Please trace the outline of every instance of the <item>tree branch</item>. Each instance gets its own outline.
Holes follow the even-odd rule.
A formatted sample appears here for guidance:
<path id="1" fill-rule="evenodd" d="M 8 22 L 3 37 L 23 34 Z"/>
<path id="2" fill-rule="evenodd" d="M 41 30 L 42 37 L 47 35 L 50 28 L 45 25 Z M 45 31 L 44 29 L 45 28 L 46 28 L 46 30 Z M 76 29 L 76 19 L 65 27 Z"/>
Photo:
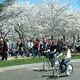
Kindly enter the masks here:
<path id="1" fill-rule="evenodd" d="M 3 40 L 5 40 L 5 38 L 10 31 L 10 30 L 4 35 Z"/>
<path id="2" fill-rule="evenodd" d="M 22 39 L 22 37 L 19 31 L 15 28 L 15 30 L 18 34 L 20 39 Z"/>

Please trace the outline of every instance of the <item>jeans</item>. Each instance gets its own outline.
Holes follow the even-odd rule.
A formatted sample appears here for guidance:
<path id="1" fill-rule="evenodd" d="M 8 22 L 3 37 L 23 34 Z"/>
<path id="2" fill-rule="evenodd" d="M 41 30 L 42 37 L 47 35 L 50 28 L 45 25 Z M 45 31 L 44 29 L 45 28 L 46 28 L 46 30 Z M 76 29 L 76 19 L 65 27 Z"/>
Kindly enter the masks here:
<path id="1" fill-rule="evenodd" d="M 28 54 L 30 57 L 30 54 L 34 56 L 34 52 L 33 47 L 32 48 L 28 50 Z"/>
<path id="2" fill-rule="evenodd" d="M 68 59 L 63 59 L 61 63 L 61 65 L 65 65 L 65 69 L 69 68 L 68 67 L 68 64 L 67 63 L 72 59 L 70 58 L 66 58 Z"/>
<path id="3" fill-rule="evenodd" d="M 49 60 L 50 60 L 51 64 L 53 64 L 54 60 L 54 54 L 50 51 L 51 52 L 47 52 L 46 55 Z"/>
<path id="4" fill-rule="evenodd" d="M 9 52 L 7 52 L 7 56 L 9 59 L 10 55 Z"/>
<path id="5" fill-rule="evenodd" d="M 54 60 L 53 58 L 53 62 L 55 63 L 56 61 L 56 57 L 61 53 L 57 52 L 53 55 Z"/>
<path id="6" fill-rule="evenodd" d="M 34 49 L 33 57 L 34 59 L 37 55 L 38 52 L 39 56 L 40 58 L 41 56 L 40 50 L 36 49 L 35 51 Z"/>
<path id="7" fill-rule="evenodd" d="M 16 57 L 17 59 L 20 54 L 23 58 L 25 55 L 25 51 L 24 50 L 20 51 L 22 50 L 18 50 L 16 53 Z"/>
<path id="8" fill-rule="evenodd" d="M 46 56 L 49 60 L 50 54 L 50 52 L 47 52 L 46 55 Z"/>
<path id="9" fill-rule="evenodd" d="M 20 54 L 20 51 L 18 51 L 20 50 L 16 51 L 16 57 L 17 59 Z"/>

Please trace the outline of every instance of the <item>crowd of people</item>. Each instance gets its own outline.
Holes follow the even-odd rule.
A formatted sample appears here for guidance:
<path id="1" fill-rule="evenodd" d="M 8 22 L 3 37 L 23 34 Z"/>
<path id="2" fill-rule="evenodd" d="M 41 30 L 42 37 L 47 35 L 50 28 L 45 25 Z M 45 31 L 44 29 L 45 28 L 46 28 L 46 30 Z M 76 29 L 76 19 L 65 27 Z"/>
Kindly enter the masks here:
<path id="1" fill-rule="evenodd" d="M 5 39 L 5 41 L 3 41 L 3 39 L 0 39 L 0 54 L 2 57 L 4 57 L 4 58 L 2 58 L 1 60 L 4 60 L 4 59 L 7 60 L 8 57 L 10 57 L 10 56 L 15 56 L 15 58 L 18 58 L 18 56 L 22 56 L 23 58 L 26 57 L 26 56 L 29 57 L 29 56 L 33 56 L 34 59 L 37 55 L 39 55 L 39 57 L 41 57 L 46 49 L 47 50 L 47 43 L 48 43 L 48 40 L 46 40 L 46 38 L 44 38 L 43 40 L 35 39 L 34 40 L 28 40 L 23 43 L 23 41 L 22 40 L 17 40 L 17 42 L 16 43 L 10 43 L 8 39 Z M 25 50 L 25 49 L 27 49 Z M 4 57 L 4 56 L 6 56 Z M 27 52 L 26 51 L 27 51 Z M 4 53 L 5 52 L 5 53 Z M 5 58 L 6 57 L 6 58 Z"/>
<path id="2" fill-rule="evenodd" d="M 24 59 L 24 57 L 28 57 L 33 56 L 34 59 L 38 54 L 39 57 L 44 56 L 49 57 L 48 53 L 45 53 L 45 51 L 50 50 L 51 51 L 55 51 L 53 52 L 58 54 L 54 54 L 54 61 L 57 59 L 55 57 L 60 53 L 63 51 L 63 42 L 59 41 L 56 41 L 51 39 L 47 39 L 44 37 L 43 39 L 39 39 L 27 40 L 23 43 L 23 41 L 21 40 L 17 40 L 17 42 L 15 43 L 10 43 L 8 39 L 4 39 L 6 40 L 4 42 L 1 38 L 0 41 L 0 54 L 2 58 L 1 60 L 7 60 L 8 57 L 13 56 L 16 58 L 18 58 L 18 56 L 22 56 Z M 54 46 L 55 45 L 57 46 Z"/>

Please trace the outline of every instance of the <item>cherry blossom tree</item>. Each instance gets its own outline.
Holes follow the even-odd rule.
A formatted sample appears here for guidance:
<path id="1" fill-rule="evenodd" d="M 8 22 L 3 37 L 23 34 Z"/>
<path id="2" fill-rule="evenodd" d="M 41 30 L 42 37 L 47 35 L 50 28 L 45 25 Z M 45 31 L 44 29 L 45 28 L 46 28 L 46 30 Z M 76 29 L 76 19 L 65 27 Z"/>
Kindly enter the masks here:
<path id="1" fill-rule="evenodd" d="M 72 9 L 70 5 L 71 5 L 72 2 L 68 3 L 63 3 L 63 4 L 58 1 L 49 0 L 51 1 L 49 1 L 43 0 L 43 3 L 42 4 L 38 3 L 31 4 L 27 2 L 20 3 L 16 3 L 10 6 L 6 7 L 3 11 L 0 16 L 2 16 L 2 20 L 0 22 L 0 26 L 2 26 L 1 29 L 5 32 L 10 30 L 8 37 L 9 37 L 15 40 L 18 38 L 25 38 L 23 39 L 43 37 L 45 34 L 48 37 L 52 35 L 55 37 L 62 37 L 64 35 L 69 36 L 71 39 L 71 35 L 73 35 L 77 33 L 79 33 L 80 29 L 79 26 L 80 28 L 80 11 L 76 11 Z"/>

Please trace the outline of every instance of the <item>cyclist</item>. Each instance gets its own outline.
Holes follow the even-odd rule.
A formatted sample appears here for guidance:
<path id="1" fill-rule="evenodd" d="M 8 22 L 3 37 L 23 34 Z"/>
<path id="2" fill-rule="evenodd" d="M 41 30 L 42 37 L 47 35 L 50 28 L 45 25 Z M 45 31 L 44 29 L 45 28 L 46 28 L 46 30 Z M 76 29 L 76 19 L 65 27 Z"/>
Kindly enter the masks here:
<path id="1" fill-rule="evenodd" d="M 52 41 L 52 46 L 51 44 L 50 50 L 47 54 L 48 59 L 52 59 L 51 62 L 51 67 L 53 67 L 54 55 L 56 51 L 56 41 Z"/>
<path id="2" fill-rule="evenodd" d="M 68 67 L 68 64 L 67 64 L 71 59 L 71 52 L 67 44 L 65 44 L 64 47 L 64 53 L 59 54 L 56 58 L 60 57 L 60 56 L 64 55 L 64 57 L 61 62 L 61 69 L 63 64 L 65 67 L 65 71 Z"/>
<path id="3" fill-rule="evenodd" d="M 56 51 L 53 58 L 54 58 L 54 64 L 56 60 L 56 58 L 59 54 L 63 53 L 64 49 L 62 45 L 61 41 L 59 41 L 57 42 Z"/>

